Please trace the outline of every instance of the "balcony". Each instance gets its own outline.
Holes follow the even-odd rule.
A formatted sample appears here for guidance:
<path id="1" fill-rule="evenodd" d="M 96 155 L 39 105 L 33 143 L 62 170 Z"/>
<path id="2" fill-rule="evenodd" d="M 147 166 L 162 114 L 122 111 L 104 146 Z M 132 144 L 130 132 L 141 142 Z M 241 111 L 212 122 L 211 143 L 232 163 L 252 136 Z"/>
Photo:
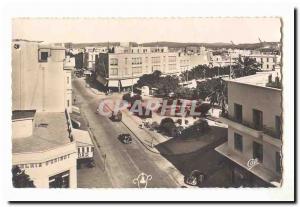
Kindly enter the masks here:
<path id="1" fill-rule="evenodd" d="M 263 141 L 276 146 L 279 148 L 282 146 L 282 142 L 280 133 L 276 133 L 272 128 L 264 126 L 263 131 Z"/>
<path id="2" fill-rule="evenodd" d="M 256 138 L 262 138 L 262 129 L 258 129 L 254 123 L 248 122 L 244 120 L 240 121 L 238 120 L 234 117 L 226 113 L 227 114 L 223 114 L 220 118 L 220 122 L 221 121 L 226 124 L 227 124 L 232 127 L 240 131 L 250 135 Z"/>

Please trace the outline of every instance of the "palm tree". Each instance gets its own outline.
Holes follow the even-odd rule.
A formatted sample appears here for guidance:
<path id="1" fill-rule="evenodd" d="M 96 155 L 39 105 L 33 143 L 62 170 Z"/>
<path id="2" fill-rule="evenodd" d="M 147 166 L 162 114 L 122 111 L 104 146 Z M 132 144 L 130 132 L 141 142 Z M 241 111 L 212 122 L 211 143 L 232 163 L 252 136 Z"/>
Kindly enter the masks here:
<path id="1" fill-rule="evenodd" d="M 212 92 L 207 96 L 210 102 L 210 104 L 213 110 L 213 106 L 217 104 L 217 105 L 221 107 L 222 111 L 222 115 L 224 115 L 226 112 L 226 110 L 228 102 L 227 87 L 227 83 L 221 78 L 215 79 L 216 81 L 216 85 L 212 87 Z"/>
<path id="2" fill-rule="evenodd" d="M 236 78 L 251 75 L 255 74 L 257 71 L 261 70 L 261 64 L 257 62 L 254 58 L 246 57 L 241 57 L 241 55 L 238 59 L 237 63 L 233 68 L 233 76 Z"/>

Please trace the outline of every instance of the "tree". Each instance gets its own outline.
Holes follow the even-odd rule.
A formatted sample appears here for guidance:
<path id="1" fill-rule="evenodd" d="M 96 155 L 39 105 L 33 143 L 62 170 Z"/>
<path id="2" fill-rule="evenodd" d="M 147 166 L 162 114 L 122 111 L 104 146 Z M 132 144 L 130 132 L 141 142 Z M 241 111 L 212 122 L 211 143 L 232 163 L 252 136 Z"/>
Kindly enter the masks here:
<path id="1" fill-rule="evenodd" d="M 158 83 L 162 73 L 159 71 L 157 70 L 155 71 L 151 74 L 145 74 L 139 78 L 139 79 L 136 85 L 138 87 L 147 86 L 151 88 L 154 87 L 156 87 L 157 82 Z"/>
<path id="2" fill-rule="evenodd" d="M 212 91 L 208 96 L 209 100 L 212 107 L 216 104 L 221 107 L 222 111 L 222 115 L 223 114 L 226 112 L 226 108 L 228 101 L 227 102 L 228 97 L 227 90 L 227 83 L 221 78 L 217 78 L 219 79 L 213 79 L 215 80 L 215 84 L 213 88 L 212 87 Z"/>
<path id="3" fill-rule="evenodd" d="M 241 57 L 241 55 L 238 59 L 238 60 L 237 64 L 232 67 L 233 71 L 233 74 L 234 78 L 242 77 L 245 76 L 252 75 L 256 74 L 257 71 L 261 70 L 261 64 L 258 63 L 254 58 L 246 57 Z"/>
<path id="4" fill-rule="evenodd" d="M 178 77 L 174 76 L 168 76 L 170 75 L 162 77 L 161 76 L 158 80 L 158 84 L 157 82 L 155 86 L 158 90 L 158 93 L 161 94 L 168 94 L 175 91 L 179 86 L 179 81 Z"/>
<path id="5" fill-rule="evenodd" d="M 193 125 L 185 129 L 181 132 L 181 137 L 186 138 L 191 138 L 198 137 L 205 133 L 210 129 L 207 121 L 203 119 L 199 119 L 201 120 L 196 121 Z"/>
<path id="6" fill-rule="evenodd" d="M 171 118 L 165 118 L 161 120 L 160 126 L 164 125 L 166 123 L 174 123 L 173 119 Z"/>
<path id="7" fill-rule="evenodd" d="M 29 175 L 26 174 L 24 170 L 22 170 L 17 166 L 13 166 L 12 171 L 13 176 L 12 178 L 13 186 L 16 188 L 34 188 L 35 186 L 33 182 L 30 178 Z"/>

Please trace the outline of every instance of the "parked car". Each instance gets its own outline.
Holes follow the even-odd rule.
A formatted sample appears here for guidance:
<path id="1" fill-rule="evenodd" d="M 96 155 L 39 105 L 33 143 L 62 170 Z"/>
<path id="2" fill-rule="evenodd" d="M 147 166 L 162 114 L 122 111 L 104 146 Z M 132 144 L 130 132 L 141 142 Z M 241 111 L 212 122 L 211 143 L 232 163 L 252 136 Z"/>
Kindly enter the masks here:
<path id="1" fill-rule="evenodd" d="M 204 181 L 206 176 L 198 170 L 193 170 L 189 175 L 185 177 L 185 183 L 192 186 L 200 186 Z"/>
<path id="2" fill-rule="evenodd" d="M 111 117 L 109 118 L 113 121 L 117 121 L 120 122 L 122 119 L 122 112 L 119 110 L 117 113 L 113 112 L 112 113 Z"/>
<path id="3" fill-rule="evenodd" d="M 118 138 L 122 143 L 127 144 L 131 144 L 132 142 L 132 138 L 130 134 L 120 134 L 118 137 Z"/>

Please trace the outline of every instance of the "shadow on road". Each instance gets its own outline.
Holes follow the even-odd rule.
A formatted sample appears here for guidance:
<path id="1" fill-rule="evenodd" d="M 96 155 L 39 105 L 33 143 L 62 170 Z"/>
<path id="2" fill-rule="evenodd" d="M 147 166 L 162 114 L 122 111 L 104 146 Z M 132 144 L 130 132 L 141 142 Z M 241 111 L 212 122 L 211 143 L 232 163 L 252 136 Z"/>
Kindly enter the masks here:
<path id="1" fill-rule="evenodd" d="M 200 187 L 231 187 L 231 172 L 226 162 L 226 158 L 224 157 L 214 150 L 214 148 L 227 141 L 227 128 L 223 128 L 214 126 L 210 126 L 210 131 L 204 135 L 200 135 L 199 137 L 191 139 L 174 138 L 160 144 L 156 146 L 159 152 L 181 172 L 184 176 L 188 176 L 193 170 L 198 170 L 206 175 L 207 178 Z"/>

